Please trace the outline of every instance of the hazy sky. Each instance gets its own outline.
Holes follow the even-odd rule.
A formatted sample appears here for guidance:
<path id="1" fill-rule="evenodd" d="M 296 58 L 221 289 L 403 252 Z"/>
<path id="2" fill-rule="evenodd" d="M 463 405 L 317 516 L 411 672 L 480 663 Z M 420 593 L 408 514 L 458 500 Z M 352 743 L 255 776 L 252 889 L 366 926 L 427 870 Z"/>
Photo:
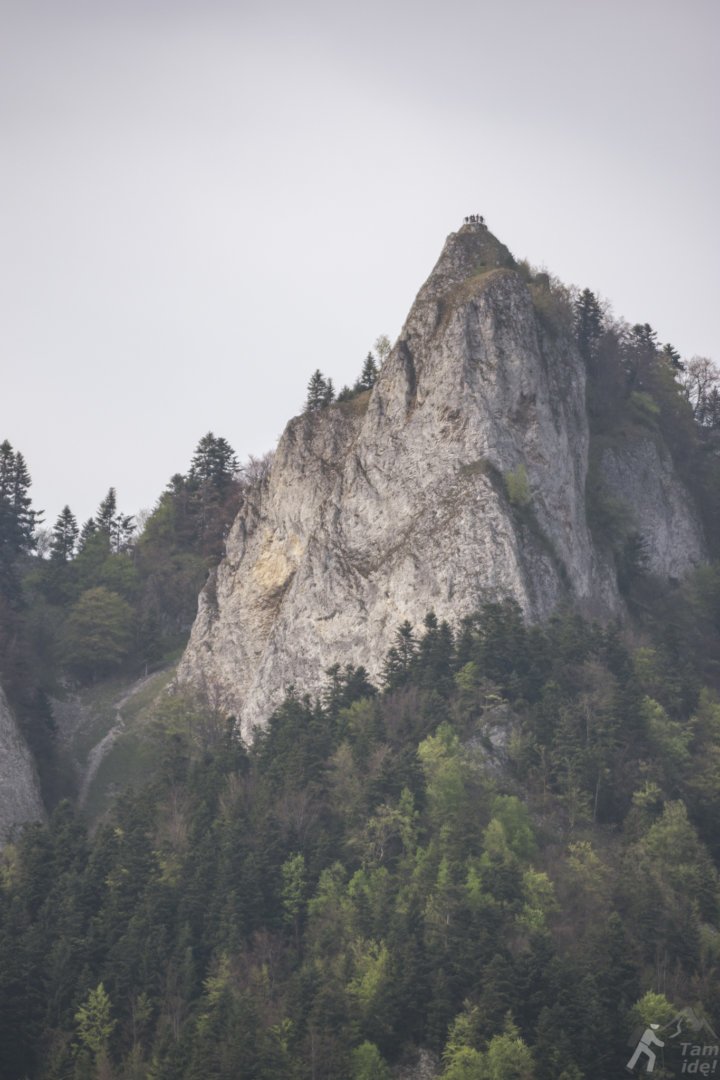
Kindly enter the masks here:
<path id="1" fill-rule="evenodd" d="M 211 0 L 0 0 L 0 338 L 2 353 L 0 435 L 25 453 L 32 473 L 34 502 L 52 522 L 65 501 L 84 520 L 113 484 L 126 513 L 152 505 L 172 473 L 186 470 L 196 441 L 209 429 L 228 438 L 241 457 L 273 447 L 288 418 L 301 409 L 309 375 L 318 366 L 339 385 L 353 380 L 377 335 L 397 333 L 446 236 L 471 212 L 480 212 L 513 253 L 610 299 L 618 316 L 650 323 L 685 355 L 720 356 L 717 297 L 720 277 L 718 108 L 720 101 L 720 4 L 715 0 L 489 0 L 270 3 Z"/>

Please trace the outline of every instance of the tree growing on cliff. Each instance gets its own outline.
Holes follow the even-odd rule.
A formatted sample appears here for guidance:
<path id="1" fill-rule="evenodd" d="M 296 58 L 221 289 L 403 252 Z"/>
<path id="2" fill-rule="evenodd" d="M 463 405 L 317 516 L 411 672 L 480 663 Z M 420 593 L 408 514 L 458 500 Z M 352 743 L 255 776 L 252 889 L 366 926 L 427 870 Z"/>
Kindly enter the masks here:
<path id="1" fill-rule="evenodd" d="M 209 431 L 198 443 L 192 459 L 188 479 L 200 485 L 209 484 L 221 493 L 225 492 L 239 472 L 239 463 L 233 448 L 225 438 L 216 436 Z"/>
<path id="2" fill-rule="evenodd" d="M 316 411 L 326 407 L 334 401 L 335 395 L 332 380 L 325 378 L 319 369 L 315 370 L 308 384 L 307 395 L 304 410 L 306 413 Z"/>
<path id="3" fill-rule="evenodd" d="M 367 356 L 364 362 L 361 374 L 355 386 L 356 391 L 361 392 L 369 390 L 373 388 L 378 378 L 379 369 L 372 352 L 368 352 Z"/>
<path id="4" fill-rule="evenodd" d="M 651 379 L 657 365 L 659 349 L 656 332 L 649 323 L 633 325 L 624 343 L 624 357 L 628 386 L 635 389 L 646 389 L 651 388 Z"/>
<path id="5" fill-rule="evenodd" d="M 390 340 L 387 335 L 381 333 L 376 340 L 374 346 L 375 352 L 382 366 L 392 350 L 392 346 Z"/>
<path id="6" fill-rule="evenodd" d="M 575 304 L 575 329 L 580 353 L 587 364 L 592 364 L 596 361 L 598 352 L 598 344 L 604 328 L 604 317 L 599 301 L 593 292 L 586 287 L 580 295 Z"/>
<path id="7" fill-rule="evenodd" d="M 219 557 L 222 553 L 224 540 L 229 526 L 239 508 L 241 499 L 241 488 L 239 480 L 240 467 L 234 450 L 226 439 L 208 432 L 199 442 L 192 459 L 191 466 L 186 478 L 181 478 L 177 491 L 178 499 L 176 509 L 180 510 L 184 501 L 183 513 L 191 525 L 194 541 L 204 556 Z"/>

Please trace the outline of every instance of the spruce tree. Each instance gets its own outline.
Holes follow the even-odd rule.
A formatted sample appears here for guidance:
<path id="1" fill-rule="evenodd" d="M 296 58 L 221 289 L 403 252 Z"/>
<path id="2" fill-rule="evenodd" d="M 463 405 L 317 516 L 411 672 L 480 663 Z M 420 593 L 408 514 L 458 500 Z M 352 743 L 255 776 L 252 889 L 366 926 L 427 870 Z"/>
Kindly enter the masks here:
<path id="1" fill-rule="evenodd" d="M 134 515 L 127 515 L 119 514 L 114 518 L 111 534 L 111 548 L 113 552 L 117 554 L 126 552 L 130 549 L 135 531 Z"/>
<path id="2" fill-rule="evenodd" d="M 373 354 L 369 352 L 366 357 L 360 377 L 357 382 L 356 387 L 360 392 L 372 389 L 377 380 L 379 370 Z"/>
<path id="3" fill-rule="evenodd" d="M 21 553 L 28 553 L 35 548 L 35 529 L 41 519 L 39 514 L 32 509 L 32 502 L 29 492 L 31 480 L 23 454 L 16 452 L 7 439 L 0 446 L 0 546 L 3 558 L 11 560 Z"/>
<path id="4" fill-rule="evenodd" d="M 670 343 L 666 343 L 662 349 L 662 355 L 672 369 L 677 372 L 681 372 L 685 370 L 685 366 L 682 362 L 680 353 Z"/>
<path id="5" fill-rule="evenodd" d="M 77 520 L 67 504 L 59 515 L 53 528 L 50 550 L 50 558 L 55 562 L 68 562 L 73 558 L 79 534 Z"/>
<path id="6" fill-rule="evenodd" d="M 80 532 L 78 548 L 81 551 L 85 550 L 90 539 L 97 534 L 98 530 L 95 519 L 90 517 L 83 525 Z"/>
<path id="7" fill-rule="evenodd" d="M 387 654 L 383 669 L 382 679 L 385 686 L 388 690 L 396 689 L 407 682 L 414 667 L 418 651 L 418 644 L 410 622 L 406 619 L 396 631 L 394 642 Z"/>
<path id="8" fill-rule="evenodd" d="M 108 493 L 99 506 L 95 519 L 97 530 L 106 534 L 109 538 L 112 533 L 114 522 L 117 512 L 117 502 L 116 491 L 114 487 L 110 487 Z"/>
<path id="9" fill-rule="evenodd" d="M 324 407 L 327 403 L 326 399 L 327 391 L 327 382 L 319 369 L 316 369 L 308 383 L 307 394 L 304 411 L 309 412 L 316 411 Z"/>
<path id="10" fill-rule="evenodd" d="M 575 304 L 575 327 L 578 344 L 581 356 L 589 365 L 597 360 L 598 344 L 604 328 L 604 319 L 601 307 L 595 294 L 589 289 L 585 287 Z"/>
<path id="11" fill-rule="evenodd" d="M 325 383 L 325 388 L 322 397 L 322 407 L 325 408 L 333 402 L 335 395 L 332 379 L 328 378 Z"/>
<path id="12" fill-rule="evenodd" d="M 229 525 L 240 507 L 243 491 L 238 475 L 241 471 L 235 451 L 226 439 L 209 432 L 200 439 L 193 455 L 187 477 L 177 474 L 171 480 L 163 499 L 167 508 L 166 523 L 171 522 L 176 540 L 183 549 L 195 550 L 205 556 L 218 557 L 222 554 L 224 541 Z"/>
<path id="13" fill-rule="evenodd" d="M 32 509 L 32 501 L 29 495 L 29 489 L 31 485 L 31 478 L 22 454 L 19 451 L 16 455 L 16 464 L 14 482 L 13 502 L 23 546 L 23 550 L 27 551 L 35 548 L 35 530 L 41 519 L 41 515 Z"/>
<path id="14" fill-rule="evenodd" d="M 239 464 L 235 452 L 227 440 L 222 437 L 216 437 L 212 432 L 208 432 L 199 442 L 192 459 L 188 479 L 198 484 L 210 484 L 219 491 L 224 491 L 236 476 L 239 470 Z"/>
<path id="15" fill-rule="evenodd" d="M 10 590 L 12 575 L 10 571 L 17 555 L 17 532 L 15 518 L 12 508 L 12 479 L 14 468 L 15 456 L 11 445 L 6 439 L 0 446 L 0 567 L 2 571 L 3 587 L 3 593 L 7 594 Z"/>
<path id="16" fill-rule="evenodd" d="M 657 333 L 647 322 L 646 324 L 636 324 L 632 327 L 624 347 L 624 359 L 628 385 L 642 389 L 647 387 L 650 374 L 656 366 L 658 353 Z"/>
<path id="17" fill-rule="evenodd" d="M 6 439 L 0 445 L 0 498 L 9 498 L 12 487 L 12 477 L 14 472 L 15 462 L 15 453 L 10 442 Z"/>
<path id="18" fill-rule="evenodd" d="M 115 554 L 122 553 L 130 548 L 135 529 L 134 516 L 121 514 L 117 508 L 117 497 L 115 488 L 111 486 L 106 497 L 101 503 L 95 518 L 96 531 L 106 536 L 110 550 Z M 81 548 L 85 546 L 87 538 L 85 538 L 85 542 L 81 544 Z"/>

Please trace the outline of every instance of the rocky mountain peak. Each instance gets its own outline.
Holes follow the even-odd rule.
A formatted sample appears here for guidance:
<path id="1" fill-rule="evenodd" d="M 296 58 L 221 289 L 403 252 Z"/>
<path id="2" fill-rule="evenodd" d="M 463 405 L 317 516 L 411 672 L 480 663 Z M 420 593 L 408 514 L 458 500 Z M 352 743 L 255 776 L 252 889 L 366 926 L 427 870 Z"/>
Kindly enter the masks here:
<path id="1" fill-rule="evenodd" d="M 515 261 L 508 248 L 491 233 L 485 224 L 478 222 L 467 222 L 457 231 L 448 236 L 438 261 L 418 296 L 418 301 L 447 294 L 471 278 L 499 268 L 514 268 Z"/>
<path id="2" fill-rule="evenodd" d="M 269 481 L 247 503 L 228 536 L 226 556 L 201 596 L 197 618 L 178 678 L 203 690 L 214 704 L 238 717 L 245 736 L 266 720 L 291 683 L 300 691 L 318 692 L 332 662 L 362 664 L 377 678 L 397 627 L 406 619 L 418 626 L 429 611 L 455 624 L 488 599 L 514 596 L 530 619 L 543 619 L 562 603 L 599 617 L 623 610 L 611 558 L 595 544 L 587 521 L 586 494 L 590 436 L 585 400 L 586 370 L 568 328 L 550 332 L 508 250 L 479 220 L 470 220 L 447 239 L 437 264 L 419 292 L 400 335 L 369 398 L 308 413 L 290 422 L 280 440 Z M 703 537 L 688 498 L 667 456 L 649 438 L 616 448 L 603 462 L 614 497 L 630 499 L 639 531 L 652 531 L 651 556 L 656 573 L 676 574 L 703 557 Z"/>

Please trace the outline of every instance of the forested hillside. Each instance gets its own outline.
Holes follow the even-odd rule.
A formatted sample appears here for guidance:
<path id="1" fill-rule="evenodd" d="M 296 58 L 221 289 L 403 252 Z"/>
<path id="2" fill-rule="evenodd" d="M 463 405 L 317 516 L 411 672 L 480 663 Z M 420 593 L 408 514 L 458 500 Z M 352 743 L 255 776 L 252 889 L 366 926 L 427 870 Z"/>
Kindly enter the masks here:
<path id="1" fill-rule="evenodd" d="M 225 438 L 203 437 L 186 473 L 174 476 L 140 529 L 110 489 L 93 518 L 80 527 L 68 506 L 44 533 L 32 505 L 26 459 L 6 441 L 0 448 L 0 676 L 39 768 L 50 821 L 20 830 L 0 854 L 0 1079 L 5 1080 L 285 1080 L 376 1080 L 434 1075 L 450 1080 L 603 1080 L 620 1074 L 645 1027 L 657 1023 L 666 1043 L 654 1075 L 675 1076 L 690 1062 L 671 1032 L 683 1008 L 720 1023 L 720 411 L 717 372 L 708 360 L 682 358 L 647 325 L 629 326 L 613 318 L 588 290 L 576 294 L 521 264 L 537 312 L 550 334 L 572 333 L 587 369 L 591 443 L 585 508 L 595 542 L 612 564 L 624 608 L 622 617 L 601 625 L 564 608 L 544 623 L 529 624 L 512 598 L 495 598 L 452 624 L 428 612 L 422 625 L 400 624 L 379 678 L 340 662 L 325 672 L 324 691 L 312 699 L 290 688 L 267 726 L 243 742 L 234 721 L 190 691 L 157 694 L 142 731 L 154 775 L 130 786 L 98 821 L 77 807 L 77 778 L 67 766 L 55 714 L 67 696 L 171 667 L 187 639 L 199 590 L 243 501 L 268 481 L 269 459 L 240 465 Z M 601 455 L 639 435 L 663 444 L 694 500 L 709 558 L 681 581 L 650 573 L 650 538 L 636 530 L 631 508 L 609 492 L 599 468 Z M 378 369 L 372 356 L 357 384 L 335 402 L 331 382 L 316 371 L 307 394 L 308 417 L 333 408 L 341 419 L 372 391 Z M 520 470 L 494 479 L 523 527 L 534 528 L 526 475 Z"/>
<path id="2" fill-rule="evenodd" d="M 196 610 L 198 593 L 209 570 L 222 554 L 224 537 L 248 487 L 261 480 L 269 461 L 252 458 L 241 467 L 227 440 L 209 433 L 200 440 L 187 473 L 173 476 L 152 512 L 140 523 L 119 508 L 116 490 L 111 486 L 95 514 L 80 527 L 70 507 L 65 506 L 52 526 L 42 526 L 42 515 L 32 508 L 30 475 L 24 457 L 6 441 L 0 447 L 0 684 L 6 690 L 38 766 L 47 803 L 51 806 L 64 794 L 72 794 L 73 782 L 54 721 L 51 699 L 64 699 L 72 689 L 96 685 L 109 677 L 135 678 L 171 663 L 183 647 Z"/>
<path id="3" fill-rule="evenodd" d="M 400 626 L 381 689 L 370 686 L 362 670 L 331 670 L 322 701 L 300 700 L 292 693 L 249 750 L 238 743 L 229 726 L 188 700 L 167 701 L 157 720 L 157 779 L 141 792 L 126 796 L 90 839 L 69 804 L 58 806 L 48 827 L 31 827 L 5 855 L 0 900 L 0 1059 L 3 1076 L 244 1077 L 380 1078 L 417 1045 L 439 1054 L 444 1078 L 615 1076 L 636 1022 L 669 1020 L 683 1004 L 701 1002 L 711 1016 L 720 1011 L 717 963 L 720 705 L 705 684 L 717 675 L 719 575 L 710 569 L 658 606 L 644 646 L 630 651 L 614 626 L 602 630 L 568 614 L 543 627 L 526 627 L 514 603 L 487 605 L 456 634 L 429 615 L 421 632 Z"/>

